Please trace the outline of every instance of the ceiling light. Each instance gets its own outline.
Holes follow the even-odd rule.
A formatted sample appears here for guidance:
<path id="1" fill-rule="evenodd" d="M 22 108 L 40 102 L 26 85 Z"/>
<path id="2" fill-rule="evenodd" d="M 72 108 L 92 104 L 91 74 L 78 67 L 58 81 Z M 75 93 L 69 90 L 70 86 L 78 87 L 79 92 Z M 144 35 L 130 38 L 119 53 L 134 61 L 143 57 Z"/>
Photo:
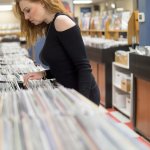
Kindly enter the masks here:
<path id="1" fill-rule="evenodd" d="M 0 5 L 0 11 L 11 11 L 12 9 L 12 5 Z"/>
<path id="2" fill-rule="evenodd" d="M 123 11 L 125 9 L 123 8 L 117 8 L 116 11 Z"/>
<path id="3" fill-rule="evenodd" d="M 116 6 L 115 3 L 111 3 L 111 8 L 114 9 L 115 9 Z"/>
<path id="4" fill-rule="evenodd" d="M 88 4 L 92 3 L 92 0 L 74 0 L 73 3 L 76 4 Z"/>

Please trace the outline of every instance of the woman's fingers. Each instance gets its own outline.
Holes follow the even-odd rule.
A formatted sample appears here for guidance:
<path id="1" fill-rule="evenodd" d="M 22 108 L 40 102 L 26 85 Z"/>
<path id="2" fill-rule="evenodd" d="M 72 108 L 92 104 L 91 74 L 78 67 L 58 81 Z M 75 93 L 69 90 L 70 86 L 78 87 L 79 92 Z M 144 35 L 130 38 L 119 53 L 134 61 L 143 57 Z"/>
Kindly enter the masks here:
<path id="1" fill-rule="evenodd" d="M 36 79 L 37 80 L 42 79 L 43 75 L 43 73 L 41 72 L 37 72 L 35 73 L 34 71 L 33 73 L 29 73 L 27 74 L 23 77 L 24 79 L 24 86 L 27 86 L 28 82 L 28 80 L 32 80 Z"/>
<path id="2" fill-rule="evenodd" d="M 25 76 L 24 79 L 24 81 L 23 85 L 26 86 L 27 86 L 28 80 L 28 76 Z"/>
<path id="3" fill-rule="evenodd" d="M 29 73 L 30 74 L 26 74 L 24 77 L 24 86 L 27 86 L 28 82 L 28 80 L 32 77 L 33 79 L 33 74 Z"/>

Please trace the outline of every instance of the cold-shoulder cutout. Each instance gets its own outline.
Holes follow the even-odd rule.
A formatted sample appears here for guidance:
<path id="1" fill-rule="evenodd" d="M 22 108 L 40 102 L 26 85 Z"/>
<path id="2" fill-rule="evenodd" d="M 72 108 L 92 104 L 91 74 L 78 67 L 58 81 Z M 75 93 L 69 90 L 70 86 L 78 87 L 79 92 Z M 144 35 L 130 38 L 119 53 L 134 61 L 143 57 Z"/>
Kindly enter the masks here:
<path id="1" fill-rule="evenodd" d="M 60 15 L 56 17 L 54 24 L 55 28 L 57 32 L 62 32 L 71 28 L 75 26 L 76 25 L 74 21 L 66 15 Z"/>

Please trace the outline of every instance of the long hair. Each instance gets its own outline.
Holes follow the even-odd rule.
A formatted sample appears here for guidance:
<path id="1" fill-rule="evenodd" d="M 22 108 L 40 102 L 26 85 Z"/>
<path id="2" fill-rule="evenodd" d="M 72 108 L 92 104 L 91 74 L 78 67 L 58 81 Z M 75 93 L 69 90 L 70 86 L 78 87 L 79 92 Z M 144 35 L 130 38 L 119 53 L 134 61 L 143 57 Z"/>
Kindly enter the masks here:
<path id="1" fill-rule="evenodd" d="M 21 21 L 21 35 L 26 37 L 27 42 L 27 46 L 29 47 L 34 45 L 38 37 L 44 36 L 47 29 L 47 24 L 45 23 L 44 22 L 38 25 L 36 25 L 32 24 L 29 20 L 26 20 L 23 13 L 20 8 L 19 3 L 22 0 L 15 0 L 16 2 L 15 8 L 14 9 L 15 15 L 17 15 Z M 62 2 L 60 1 L 62 0 L 30 0 L 28 1 L 35 2 L 42 2 L 40 3 L 44 4 L 46 10 L 50 12 L 51 13 L 56 13 L 58 12 L 63 13 L 69 15 L 69 11 L 68 13 L 64 6 Z"/>

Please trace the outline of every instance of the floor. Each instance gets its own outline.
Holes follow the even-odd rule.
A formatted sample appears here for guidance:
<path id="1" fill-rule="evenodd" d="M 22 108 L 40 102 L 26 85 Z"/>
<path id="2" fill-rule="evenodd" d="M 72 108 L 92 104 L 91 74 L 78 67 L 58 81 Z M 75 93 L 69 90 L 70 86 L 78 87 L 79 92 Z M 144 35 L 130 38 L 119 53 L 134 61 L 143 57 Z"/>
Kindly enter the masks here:
<path id="1" fill-rule="evenodd" d="M 102 106 L 100 106 L 100 110 L 103 111 L 109 116 L 116 122 L 120 124 L 119 127 L 120 125 L 120 129 L 121 127 L 123 131 L 126 132 L 132 136 L 130 137 L 137 138 L 137 140 L 148 147 L 149 150 L 150 148 L 150 142 L 149 142 L 146 140 L 141 136 L 133 130 L 133 126 L 131 120 L 116 110 L 112 108 L 113 109 L 106 109 Z"/>

